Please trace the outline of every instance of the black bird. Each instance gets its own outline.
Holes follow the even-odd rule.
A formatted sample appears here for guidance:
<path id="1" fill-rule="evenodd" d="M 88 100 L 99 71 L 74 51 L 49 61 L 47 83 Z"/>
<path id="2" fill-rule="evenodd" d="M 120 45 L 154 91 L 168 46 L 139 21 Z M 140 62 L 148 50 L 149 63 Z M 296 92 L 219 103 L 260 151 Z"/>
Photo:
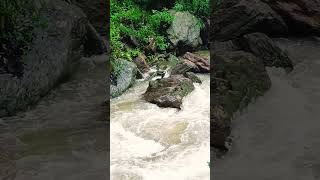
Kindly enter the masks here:
<path id="1" fill-rule="evenodd" d="M 159 77 L 160 75 L 162 80 L 163 79 L 166 73 L 165 71 L 158 71 L 157 74 Z"/>

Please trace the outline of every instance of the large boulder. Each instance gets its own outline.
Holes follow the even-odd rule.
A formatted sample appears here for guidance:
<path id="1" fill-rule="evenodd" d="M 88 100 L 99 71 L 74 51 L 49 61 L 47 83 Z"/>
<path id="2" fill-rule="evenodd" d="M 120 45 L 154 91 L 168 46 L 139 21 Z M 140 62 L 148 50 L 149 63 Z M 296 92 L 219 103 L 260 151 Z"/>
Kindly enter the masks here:
<path id="1" fill-rule="evenodd" d="M 41 12 L 41 17 L 46 17 L 46 21 L 48 22 L 48 27 L 39 27 L 34 29 L 32 33 L 35 35 L 30 51 L 23 56 L 24 68 L 22 77 L 14 77 L 10 74 L 0 74 L 0 117 L 14 114 L 20 110 L 24 110 L 30 105 L 35 103 L 74 70 L 84 52 L 83 46 L 87 43 L 86 38 L 89 31 L 92 32 L 92 29 L 88 30 L 89 24 L 86 16 L 81 9 L 75 6 L 59 0 L 51 0 L 44 4 L 45 6 Z M 93 37 L 91 43 L 94 42 Z"/>
<path id="2" fill-rule="evenodd" d="M 166 107 L 179 108 L 182 104 L 182 99 L 192 91 L 194 90 L 194 86 L 192 80 L 183 76 L 184 75 L 173 75 L 168 78 L 160 79 L 154 81 L 150 81 L 149 86 L 146 91 L 144 95 L 145 100 L 151 103 L 157 104 L 160 107 Z"/>
<path id="3" fill-rule="evenodd" d="M 272 36 L 278 36 L 287 34 L 288 30 L 287 26 L 281 16 L 277 14 L 274 10 L 265 3 L 259 0 L 226 0 L 221 2 L 217 10 L 212 12 L 212 18 L 211 41 L 216 40 L 220 41 L 224 41 L 236 38 L 248 33 L 259 32 L 265 33 Z"/>
<path id="4" fill-rule="evenodd" d="M 260 33 L 253 33 L 243 36 L 244 37 L 238 39 L 236 44 L 238 44 L 240 48 L 244 50 L 252 53 L 256 56 L 263 60 L 265 66 L 273 67 L 281 67 L 286 69 L 289 71 L 293 69 L 293 65 L 292 62 L 287 53 L 278 47 L 274 41 L 264 34 Z"/>
<path id="5" fill-rule="evenodd" d="M 118 71 L 115 78 L 116 79 L 116 83 L 115 85 L 111 84 L 110 87 L 110 94 L 111 98 L 114 98 L 121 95 L 123 93 L 131 86 L 133 85 L 136 79 L 137 70 L 137 66 L 133 63 L 122 59 L 117 59 L 119 66 L 121 66 L 120 69 L 121 69 L 119 73 Z"/>
<path id="6" fill-rule="evenodd" d="M 173 46 L 178 48 L 180 53 L 182 53 L 195 49 L 201 45 L 202 41 L 200 35 L 200 31 L 201 29 L 199 25 L 199 20 L 193 15 L 188 12 L 177 12 L 173 11 L 171 12 L 174 18 L 172 24 L 167 31 L 169 40 L 173 45 Z"/>
<path id="7" fill-rule="evenodd" d="M 308 35 L 313 34 L 320 35 L 320 0 L 294 0 L 290 1 L 286 0 L 276 0 L 278 1 L 270 0 L 261 0 L 266 3 L 279 14 L 280 14 L 287 24 L 289 28 L 290 33 L 295 34 L 301 34 Z"/>
<path id="8" fill-rule="evenodd" d="M 211 81 L 212 96 L 211 117 L 211 126 L 213 130 L 211 133 L 212 145 L 219 148 L 225 148 L 225 143 L 230 133 L 231 126 L 230 125 L 233 114 L 238 111 L 244 108 L 254 99 L 264 94 L 271 86 L 271 82 L 263 63 L 260 59 L 249 53 L 241 51 L 235 51 L 231 52 L 226 52 L 223 54 L 213 54 L 213 77 Z"/>

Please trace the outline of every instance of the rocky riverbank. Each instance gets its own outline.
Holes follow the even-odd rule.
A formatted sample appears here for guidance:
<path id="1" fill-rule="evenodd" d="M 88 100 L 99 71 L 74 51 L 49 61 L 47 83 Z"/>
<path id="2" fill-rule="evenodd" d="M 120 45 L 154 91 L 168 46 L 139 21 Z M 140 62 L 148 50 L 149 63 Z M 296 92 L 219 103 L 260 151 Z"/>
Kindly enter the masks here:
<path id="1" fill-rule="evenodd" d="M 290 54 L 271 38 L 277 37 L 281 37 L 285 39 L 291 36 L 303 37 L 304 36 L 319 35 L 319 11 L 320 1 L 309 1 L 301 0 L 289 2 L 285 1 L 279 1 L 275 2 L 271 1 L 257 0 L 248 1 L 242 0 L 232 0 L 230 1 L 222 1 L 212 14 L 212 27 L 210 36 L 213 67 L 213 84 L 212 89 L 215 93 L 213 103 L 211 108 L 213 108 L 211 122 L 212 127 L 211 132 L 211 142 L 213 147 L 224 150 L 228 149 L 230 140 L 229 136 L 231 132 L 232 122 L 235 113 L 246 108 L 249 103 L 260 96 L 263 96 L 272 86 L 270 78 L 264 67 L 279 67 L 285 69 L 285 73 L 291 73 L 296 67 L 296 62 Z"/>

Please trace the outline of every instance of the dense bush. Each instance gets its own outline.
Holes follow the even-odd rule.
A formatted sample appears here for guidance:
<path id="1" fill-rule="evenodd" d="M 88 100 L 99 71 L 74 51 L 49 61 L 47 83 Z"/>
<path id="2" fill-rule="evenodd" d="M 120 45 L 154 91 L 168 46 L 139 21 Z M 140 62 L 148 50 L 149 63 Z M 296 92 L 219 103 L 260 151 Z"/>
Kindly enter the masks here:
<path id="1" fill-rule="evenodd" d="M 204 24 L 202 20 L 206 20 L 209 16 L 210 12 L 209 4 L 209 0 L 135 0 L 110 0 L 111 10 L 110 28 L 111 42 L 110 41 L 112 51 L 111 62 L 113 73 L 117 73 L 121 69 L 121 65 L 116 61 L 119 57 L 127 60 L 131 60 L 142 52 L 144 53 L 144 48 L 148 46 L 151 40 L 155 41 L 156 50 L 160 53 L 168 49 L 169 43 L 165 34 L 167 29 L 173 20 L 173 18 L 170 14 L 168 8 L 180 11 L 188 11 L 194 14 L 200 19 L 200 25 L 203 26 Z"/>
<path id="2" fill-rule="evenodd" d="M 159 10 L 152 10 L 148 11 L 142 8 L 131 0 L 122 0 L 124 1 L 111 0 L 111 16 L 110 27 L 112 58 L 112 62 L 111 62 L 114 71 L 118 71 L 116 69 L 118 65 L 115 59 L 122 58 L 129 60 L 136 56 L 143 51 L 143 48 L 147 46 L 150 40 L 150 39 L 154 39 L 157 51 L 165 51 L 169 44 L 165 38 L 164 31 L 172 21 L 173 17 L 169 13 L 167 9 Z"/>
<path id="3" fill-rule="evenodd" d="M 210 0 L 176 0 L 174 7 L 175 10 L 182 11 L 188 11 L 200 18 L 203 19 L 205 19 L 209 17 L 210 15 Z"/>
<path id="4" fill-rule="evenodd" d="M 35 27 L 40 26 L 46 26 L 46 22 L 41 18 L 38 12 L 32 9 L 30 1 L 26 0 L 1 0 L 0 3 L 0 70 L 17 75 L 22 75 L 20 74 L 22 63 L 21 58 L 24 53 L 29 50 L 30 43 L 32 43 L 33 37 L 32 31 Z"/>

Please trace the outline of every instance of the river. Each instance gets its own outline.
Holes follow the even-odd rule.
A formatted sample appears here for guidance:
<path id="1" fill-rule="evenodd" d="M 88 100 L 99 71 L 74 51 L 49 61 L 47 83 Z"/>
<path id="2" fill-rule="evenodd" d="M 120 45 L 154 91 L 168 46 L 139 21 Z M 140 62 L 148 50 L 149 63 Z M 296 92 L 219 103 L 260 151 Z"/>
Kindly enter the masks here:
<path id="1" fill-rule="evenodd" d="M 103 55 L 88 58 L 80 64 L 75 73 L 61 84 L 55 88 L 35 106 L 24 112 L 19 113 L 15 116 L 10 117 L 0 118 L 0 147 L 9 146 L 10 152 L 14 154 L 17 174 L 15 180 L 86 180 L 90 179 L 99 180 L 103 180 L 107 179 L 107 168 L 108 162 L 107 155 L 109 147 L 107 143 L 107 133 L 108 125 L 106 118 L 107 107 L 102 105 L 106 98 L 106 64 L 107 56 Z M 89 62 L 95 62 L 95 65 Z"/>
<path id="2" fill-rule="evenodd" d="M 181 111 L 171 108 L 161 108 L 143 100 L 142 95 L 146 90 L 148 86 L 147 81 L 137 83 L 124 94 L 117 98 L 111 100 L 111 122 L 110 126 L 111 130 L 111 180 L 166 180 L 206 180 L 210 179 L 210 170 L 208 166 L 210 159 L 210 122 L 209 118 L 210 110 L 210 79 L 209 75 L 198 75 L 204 83 L 200 84 L 195 84 L 195 90 L 184 99 Z"/>

